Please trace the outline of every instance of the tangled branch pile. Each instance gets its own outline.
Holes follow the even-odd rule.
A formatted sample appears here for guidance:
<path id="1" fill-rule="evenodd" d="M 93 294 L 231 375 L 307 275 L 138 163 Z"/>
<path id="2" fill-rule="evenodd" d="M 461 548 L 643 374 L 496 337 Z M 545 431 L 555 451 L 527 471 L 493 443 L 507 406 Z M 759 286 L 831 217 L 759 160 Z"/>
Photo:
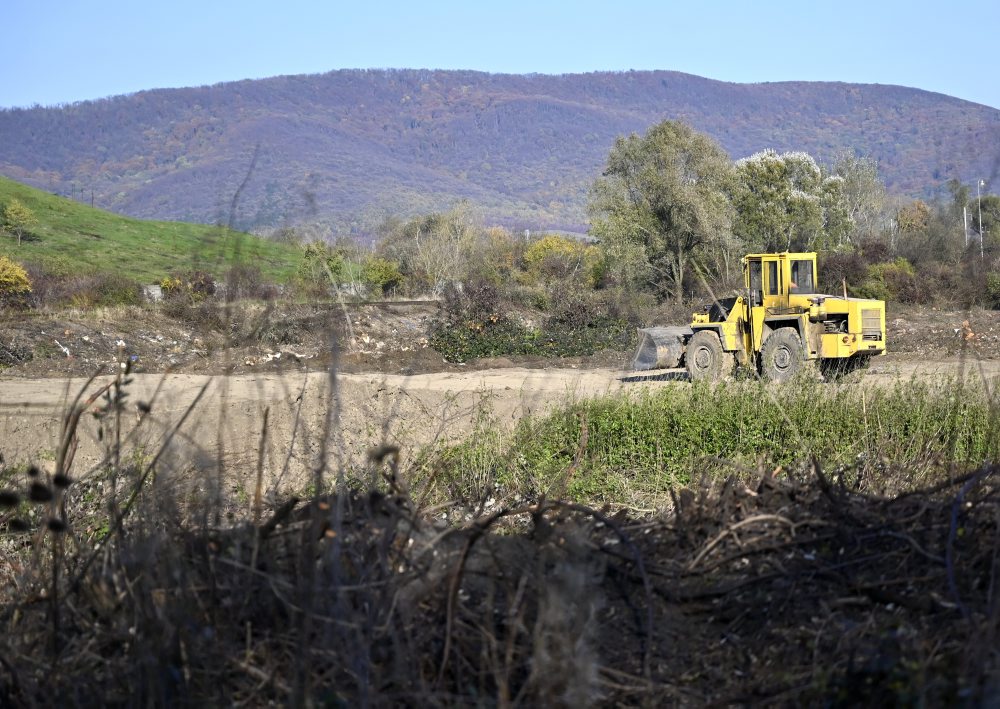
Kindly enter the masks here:
<path id="1" fill-rule="evenodd" d="M 997 563 L 1000 477 L 992 466 L 892 499 L 860 494 L 841 477 L 829 480 L 817 464 L 799 474 L 762 474 L 754 487 L 731 482 L 680 491 L 671 515 L 642 519 L 552 500 L 474 516 L 464 525 L 445 525 L 392 484 L 387 492 L 348 493 L 283 504 L 266 520 L 226 528 L 190 520 L 156 483 L 140 493 L 132 513 L 100 542 L 54 528 L 37 534 L 3 562 L 6 589 L 0 608 L 0 703 L 10 706 L 67 705 L 146 705 L 311 702 L 338 705 L 574 705 L 654 703 L 723 703 L 765 700 L 782 704 L 997 702 Z"/>

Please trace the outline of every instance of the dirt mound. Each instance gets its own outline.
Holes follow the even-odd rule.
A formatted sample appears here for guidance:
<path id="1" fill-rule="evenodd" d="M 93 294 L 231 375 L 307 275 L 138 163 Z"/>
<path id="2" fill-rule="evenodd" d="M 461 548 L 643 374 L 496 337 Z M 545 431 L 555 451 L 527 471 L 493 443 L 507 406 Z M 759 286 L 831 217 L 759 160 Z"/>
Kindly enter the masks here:
<path id="1" fill-rule="evenodd" d="M 891 308 L 887 311 L 886 332 L 887 345 L 892 354 L 907 357 L 934 357 L 966 355 L 978 359 L 1000 359 L 1000 311 L 976 309 L 968 311 L 941 310 L 936 308 L 911 306 L 904 308 Z"/>
<path id="2" fill-rule="evenodd" d="M 0 366 L 6 376 L 35 377 L 89 376 L 99 369 L 112 374 L 122 353 L 131 359 L 136 372 L 156 373 L 165 371 L 209 374 L 325 370 L 331 358 L 331 341 L 337 341 L 338 353 L 349 368 L 356 363 L 375 365 L 376 372 L 389 367 L 431 372 L 441 359 L 428 349 L 426 332 L 437 308 L 420 301 L 414 304 L 356 305 L 236 304 L 230 307 L 213 301 L 200 304 L 155 308 L 135 307 L 99 310 L 83 313 L 25 314 L 0 320 Z"/>

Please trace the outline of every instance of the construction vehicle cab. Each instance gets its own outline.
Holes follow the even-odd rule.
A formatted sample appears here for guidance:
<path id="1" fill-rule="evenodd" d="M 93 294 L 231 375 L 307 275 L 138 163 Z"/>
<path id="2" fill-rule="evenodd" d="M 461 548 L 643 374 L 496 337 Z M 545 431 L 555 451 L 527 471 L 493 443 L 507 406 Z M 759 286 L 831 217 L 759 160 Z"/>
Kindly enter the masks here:
<path id="1" fill-rule="evenodd" d="M 689 327 L 657 327 L 640 330 L 640 343 L 633 362 L 633 369 L 651 369 L 685 366 L 692 379 L 718 379 L 732 374 L 736 364 L 755 370 L 768 380 L 785 381 L 815 361 L 826 371 L 843 371 L 863 366 L 874 356 L 885 354 L 885 306 L 883 301 L 817 293 L 818 272 L 815 252 L 750 254 L 743 259 L 744 291 L 739 296 L 716 300 L 694 315 Z"/>

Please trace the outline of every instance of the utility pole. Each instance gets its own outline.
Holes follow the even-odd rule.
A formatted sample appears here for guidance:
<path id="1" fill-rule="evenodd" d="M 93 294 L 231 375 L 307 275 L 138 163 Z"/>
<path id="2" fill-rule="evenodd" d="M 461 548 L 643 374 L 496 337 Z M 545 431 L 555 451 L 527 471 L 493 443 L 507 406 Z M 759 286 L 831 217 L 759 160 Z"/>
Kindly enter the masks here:
<path id="1" fill-rule="evenodd" d="M 963 230 L 965 238 L 965 246 L 967 250 L 969 238 L 968 229 L 968 223 L 967 206 L 963 206 Z"/>
<path id="2" fill-rule="evenodd" d="M 980 179 L 977 183 L 977 199 L 978 213 L 979 231 L 981 246 L 981 259 L 984 259 L 984 236 L 982 224 L 981 203 L 981 187 L 985 186 L 984 180 Z"/>

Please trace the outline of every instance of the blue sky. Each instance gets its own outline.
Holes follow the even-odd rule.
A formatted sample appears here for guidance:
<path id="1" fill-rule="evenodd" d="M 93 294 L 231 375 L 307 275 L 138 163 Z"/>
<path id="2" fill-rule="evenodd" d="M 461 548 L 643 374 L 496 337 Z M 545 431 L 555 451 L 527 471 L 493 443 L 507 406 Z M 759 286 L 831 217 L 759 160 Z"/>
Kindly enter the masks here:
<path id="1" fill-rule="evenodd" d="M 958 3 L 911 1 L 728 2 L 608 1 L 553 2 L 524 0 L 443 2 L 241 1 L 5 0 L 2 15 L 3 39 L 0 43 L 0 106 L 51 105 L 163 87 L 196 86 L 224 81 L 351 68 L 436 68 L 518 73 L 568 73 L 600 70 L 669 69 L 732 82 L 819 80 L 896 84 L 934 91 L 1000 108 L 1000 83 L 995 38 L 1000 26 L 1000 0 L 970 0 Z"/>

